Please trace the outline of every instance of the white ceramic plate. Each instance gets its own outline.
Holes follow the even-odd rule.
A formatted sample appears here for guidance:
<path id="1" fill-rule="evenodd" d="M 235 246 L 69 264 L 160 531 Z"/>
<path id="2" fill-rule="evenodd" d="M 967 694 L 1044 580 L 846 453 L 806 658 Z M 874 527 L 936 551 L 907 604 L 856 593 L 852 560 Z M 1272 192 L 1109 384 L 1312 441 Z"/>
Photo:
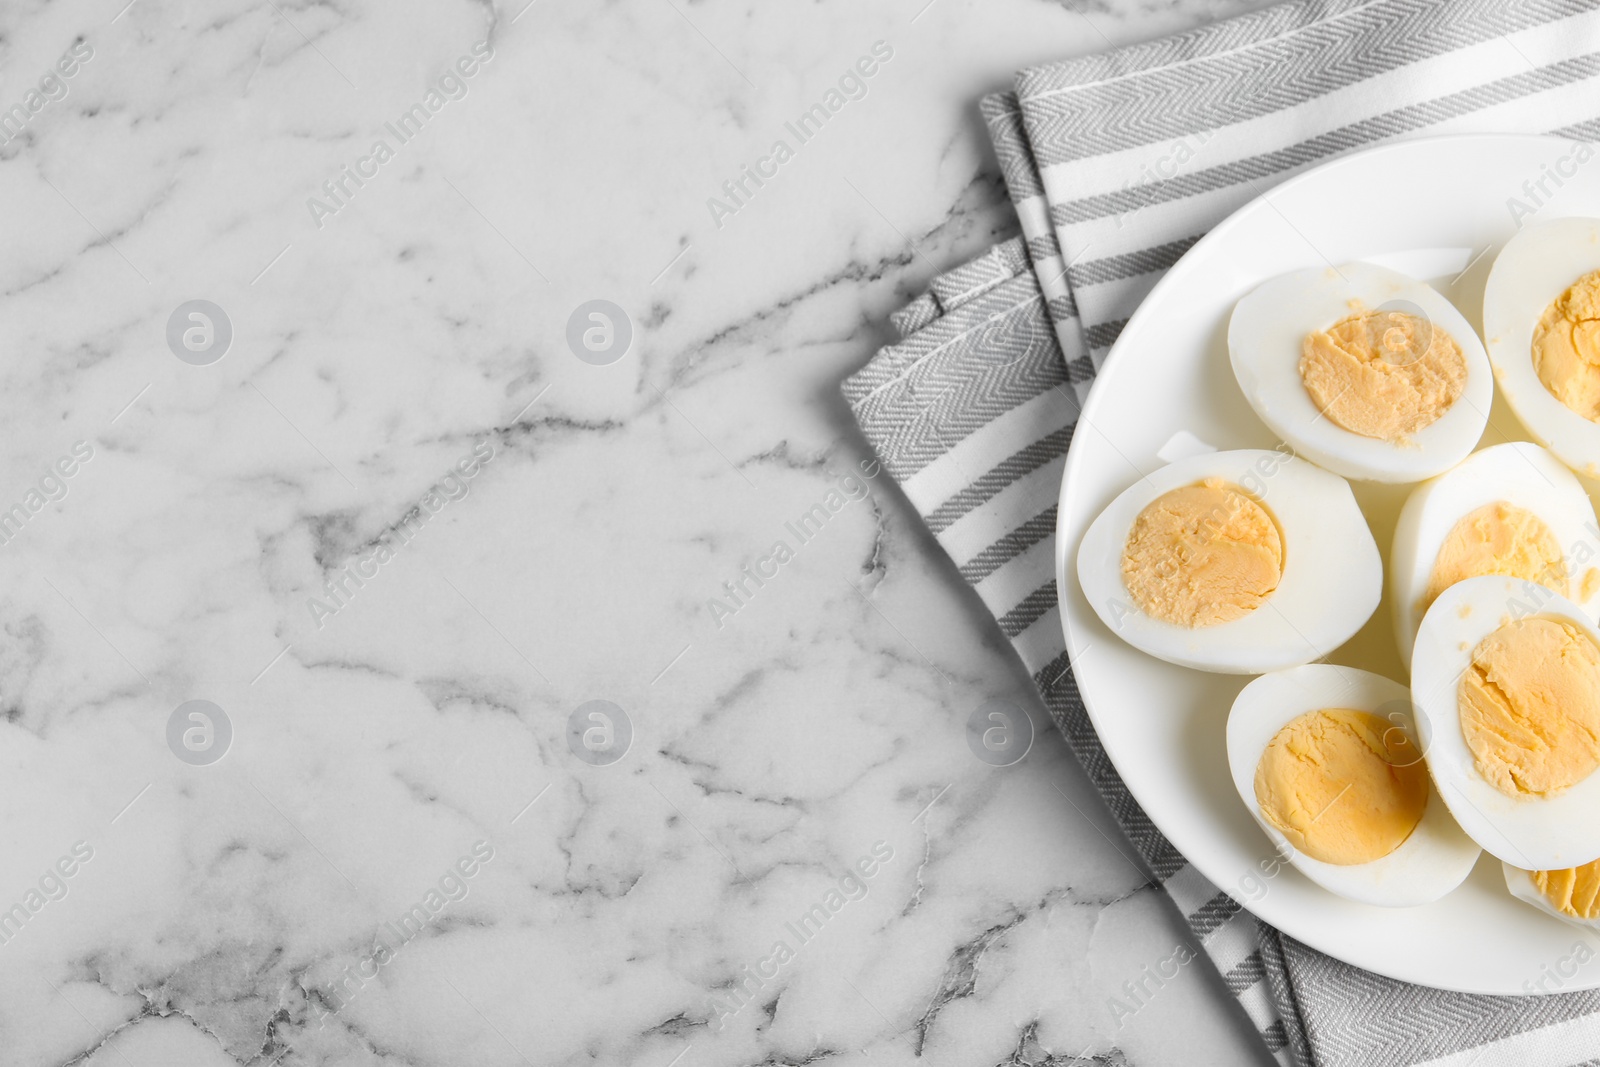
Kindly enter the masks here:
<path id="1" fill-rule="evenodd" d="M 1229 776 L 1224 736 L 1227 711 L 1248 678 L 1202 674 L 1152 659 L 1118 640 L 1095 616 L 1078 585 L 1074 560 L 1081 535 L 1101 509 L 1137 478 L 1161 465 L 1156 452 L 1181 430 L 1220 448 L 1271 448 L 1277 440 L 1250 410 L 1232 375 L 1225 339 L 1232 305 L 1261 282 L 1285 271 L 1356 260 L 1370 260 L 1433 283 L 1477 326 L 1483 287 L 1494 253 L 1516 230 L 1510 197 L 1532 205 L 1523 186 L 1572 154 L 1570 142 L 1538 137 L 1469 136 L 1408 141 L 1347 156 L 1290 180 L 1242 209 L 1197 243 L 1152 291 L 1125 328 L 1087 400 L 1065 467 L 1058 515 L 1057 578 L 1063 621 L 1080 691 L 1105 748 L 1136 799 L 1177 848 L 1208 878 L 1264 921 L 1330 955 L 1386 976 L 1473 993 L 1518 994 L 1574 952 L 1574 929 L 1510 897 L 1497 862 L 1485 856 L 1460 888 L 1436 903 L 1409 909 L 1381 909 L 1338 899 L 1286 866 L 1271 867 L 1274 851 L 1237 796 Z M 1329 659 L 1407 681 L 1392 639 L 1391 612 L 1385 602 L 1365 628 Z M 1532 217 L 1540 220 L 1567 215 L 1600 216 L 1599 163 L 1579 169 Z M 1353 483 L 1385 556 L 1408 486 Z M 1529 438 L 1498 396 L 1483 443 Z M 1600 987 L 1600 962 L 1563 981 L 1562 990 Z"/>

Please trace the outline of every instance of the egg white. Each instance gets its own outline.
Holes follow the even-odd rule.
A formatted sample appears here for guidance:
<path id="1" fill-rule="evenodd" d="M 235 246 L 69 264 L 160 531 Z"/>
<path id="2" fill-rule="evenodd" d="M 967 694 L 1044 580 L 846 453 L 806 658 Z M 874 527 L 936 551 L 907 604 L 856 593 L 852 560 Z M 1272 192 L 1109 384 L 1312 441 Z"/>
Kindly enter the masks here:
<path id="1" fill-rule="evenodd" d="M 1414 641 L 1423 614 L 1418 605 L 1425 593 L 1441 547 L 1460 519 L 1481 507 L 1502 501 L 1537 515 L 1556 537 L 1568 562 L 1569 579 L 1575 593 L 1590 565 L 1600 565 L 1600 533 L 1591 501 L 1577 478 L 1547 450 L 1529 442 L 1512 442 L 1481 449 L 1450 470 L 1414 488 L 1401 511 L 1393 540 L 1388 573 L 1396 637 L 1403 662 L 1409 667 Z M 1592 621 L 1600 610 L 1599 588 L 1580 604 Z"/>
<path id="2" fill-rule="evenodd" d="M 1374 539 L 1346 481 L 1284 451 L 1239 450 L 1198 455 L 1171 463 L 1134 483 L 1107 506 L 1086 531 L 1078 549 L 1077 572 L 1085 596 L 1102 621 L 1118 636 L 1145 653 L 1182 666 L 1219 673 L 1253 674 L 1316 660 L 1344 643 L 1369 619 L 1382 595 L 1382 564 Z M 1283 545 L 1283 570 L 1279 585 L 1259 608 L 1240 618 L 1211 626 L 1191 629 L 1151 617 L 1138 608 L 1122 579 L 1121 558 L 1134 521 L 1147 505 L 1168 491 L 1200 483 L 1217 477 L 1255 497 L 1277 522 Z"/>
<path id="3" fill-rule="evenodd" d="M 1228 342 L 1233 372 L 1249 404 L 1264 423 L 1303 456 L 1336 473 L 1353 479 L 1403 483 L 1422 480 L 1449 469 L 1470 454 L 1483 432 L 1494 393 L 1488 358 L 1472 326 L 1446 298 L 1422 282 L 1376 265 L 1358 262 L 1334 268 L 1314 268 L 1281 275 L 1264 283 L 1238 302 L 1229 321 Z M 1341 428 L 1317 408 L 1299 373 L 1303 340 L 1313 331 L 1324 331 L 1353 314 L 1357 307 L 1370 311 L 1389 309 L 1420 315 L 1445 330 L 1460 346 L 1467 371 L 1462 393 L 1440 418 L 1399 443 L 1366 437 Z"/>
<path id="4" fill-rule="evenodd" d="M 1546 308 L 1583 275 L 1600 268 L 1600 219 L 1562 218 L 1527 225 L 1509 240 L 1499 254 L 1488 277 L 1483 304 L 1483 323 L 1488 352 L 1501 393 L 1529 433 L 1573 469 L 1600 480 L 1600 426 L 1570 410 L 1545 388 L 1533 366 L 1531 344 L 1534 331 Z"/>
<path id="5" fill-rule="evenodd" d="M 1268 744 L 1286 724 L 1305 713 L 1338 708 L 1369 712 L 1388 720 L 1408 737 L 1420 754 L 1410 694 L 1405 687 L 1379 675 L 1344 666 L 1309 664 L 1260 676 L 1244 688 L 1231 707 L 1227 724 L 1227 753 L 1234 784 L 1249 811 L 1282 855 L 1316 884 L 1342 897 L 1375 906 L 1408 907 L 1436 901 L 1453 890 L 1468 876 L 1481 850 L 1459 827 L 1431 783 L 1424 815 L 1409 837 L 1389 855 L 1364 864 L 1338 865 L 1322 862 L 1295 850 L 1284 835 L 1264 819 L 1254 788 L 1255 771 Z"/>
<path id="6" fill-rule="evenodd" d="M 1422 619 L 1412 659 L 1412 689 L 1428 766 L 1436 786 L 1459 824 L 1486 852 L 1527 871 L 1575 867 L 1600 857 L 1600 772 L 1593 773 L 1563 793 L 1550 798 L 1515 798 L 1502 793 L 1479 774 L 1461 728 L 1457 693 L 1461 679 L 1470 666 L 1472 652 L 1483 639 L 1511 619 L 1535 615 L 1572 622 L 1600 646 L 1600 635 L 1577 605 L 1550 590 L 1514 578 L 1487 576 L 1463 580 L 1442 593 Z"/>
<path id="7" fill-rule="evenodd" d="M 1564 914 L 1554 907 L 1547 898 L 1534 884 L 1528 871 L 1519 868 L 1510 863 L 1502 862 L 1503 875 L 1508 889 L 1514 897 L 1566 923 L 1585 928 L 1600 929 L 1600 918 L 1587 920 Z"/>

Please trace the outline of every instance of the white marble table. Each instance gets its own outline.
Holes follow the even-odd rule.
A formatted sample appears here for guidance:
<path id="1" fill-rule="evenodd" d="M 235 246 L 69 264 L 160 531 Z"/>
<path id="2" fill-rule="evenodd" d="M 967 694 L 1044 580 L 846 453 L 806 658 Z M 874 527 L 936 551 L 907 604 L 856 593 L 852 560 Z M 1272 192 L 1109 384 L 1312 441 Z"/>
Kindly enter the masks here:
<path id="1" fill-rule="evenodd" d="M 781 562 L 770 551 L 791 523 L 868 456 L 836 389 L 887 337 L 887 314 L 1014 226 L 975 104 L 1019 67 L 1254 7 L 1251 1 L 860 0 L 781 5 L 704 0 L 269 3 L 71 0 L 8 5 L 0 20 L 0 186 L 4 192 L 4 418 L 0 422 L 0 1064 L 227 1064 L 1056 1064 L 1206 1064 L 1265 1063 L 1219 980 L 1199 963 L 1133 1000 L 1126 989 L 1187 942 L 1035 702 L 1039 741 L 1016 767 L 985 766 L 964 744 L 965 719 L 988 698 L 1029 699 L 1025 674 L 885 477 Z M 622 358 L 579 360 L 565 339 L 573 310 L 601 298 L 627 311 L 634 336 Z M 875 49 L 839 113 L 802 141 L 785 130 Z M 597 733 L 572 743 L 568 720 L 591 699 L 623 709 L 632 741 Z"/>

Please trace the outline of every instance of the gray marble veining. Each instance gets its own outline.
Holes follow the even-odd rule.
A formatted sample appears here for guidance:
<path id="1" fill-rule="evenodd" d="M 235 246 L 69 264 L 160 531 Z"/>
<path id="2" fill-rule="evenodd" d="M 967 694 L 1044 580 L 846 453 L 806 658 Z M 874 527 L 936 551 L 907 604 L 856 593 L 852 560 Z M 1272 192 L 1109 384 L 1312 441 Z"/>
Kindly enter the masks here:
<path id="1" fill-rule="evenodd" d="M 966 717 L 995 696 L 1030 702 L 1025 674 L 854 434 L 836 384 L 887 339 L 886 316 L 942 271 L 1012 232 L 1013 222 L 974 104 L 1021 66 L 1177 28 L 1255 4 L 920 0 L 778 6 L 716 0 L 288 3 L 26 2 L 0 13 L 0 180 L 5 207 L 0 299 L 7 335 L 0 451 L 0 1064 L 625 1064 L 643 1067 L 806 1063 L 1071 1064 L 1079 1062 L 1256 1063 L 1247 1025 L 1202 963 L 1159 977 L 1187 935 L 1143 876 L 1036 702 L 1039 738 L 1022 763 L 996 769 L 967 751 Z M 617 321 L 573 314 L 598 299 L 624 311 L 632 338 L 615 352 Z M 790 532 L 831 491 L 827 523 Z"/>

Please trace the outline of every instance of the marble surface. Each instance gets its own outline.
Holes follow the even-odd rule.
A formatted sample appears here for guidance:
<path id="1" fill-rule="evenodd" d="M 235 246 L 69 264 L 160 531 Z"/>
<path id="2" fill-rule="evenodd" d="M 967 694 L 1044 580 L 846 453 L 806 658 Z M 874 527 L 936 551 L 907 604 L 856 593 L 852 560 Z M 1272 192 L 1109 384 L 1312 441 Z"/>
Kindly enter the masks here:
<path id="1" fill-rule="evenodd" d="M 1180 922 L 1146 881 L 1036 702 L 1039 740 L 1015 767 L 981 764 L 963 742 L 966 717 L 993 697 L 1029 701 L 1027 677 L 886 477 L 878 478 L 731 614 L 709 605 L 867 454 L 836 389 L 887 338 L 886 315 L 1015 226 L 975 106 L 1020 66 L 1156 34 L 1257 5 L 1242 1 L 859 0 L 771 6 L 742 0 L 235 2 L 19 0 L 1 11 L 0 172 L 5 222 L 0 295 L 7 345 L 0 441 L 0 1064 L 229 1064 L 1222 1064 L 1266 1062 L 1217 977 L 1196 963 L 1136 1001 L 1125 988 L 1188 943 Z M 891 54 L 830 124 L 776 164 L 771 143 L 879 42 Z M 566 338 L 573 310 L 601 298 L 624 308 L 634 331 L 628 353 L 604 365 L 577 359 Z M 730 213 L 707 205 L 747 164 L 771 175 Z"/>

